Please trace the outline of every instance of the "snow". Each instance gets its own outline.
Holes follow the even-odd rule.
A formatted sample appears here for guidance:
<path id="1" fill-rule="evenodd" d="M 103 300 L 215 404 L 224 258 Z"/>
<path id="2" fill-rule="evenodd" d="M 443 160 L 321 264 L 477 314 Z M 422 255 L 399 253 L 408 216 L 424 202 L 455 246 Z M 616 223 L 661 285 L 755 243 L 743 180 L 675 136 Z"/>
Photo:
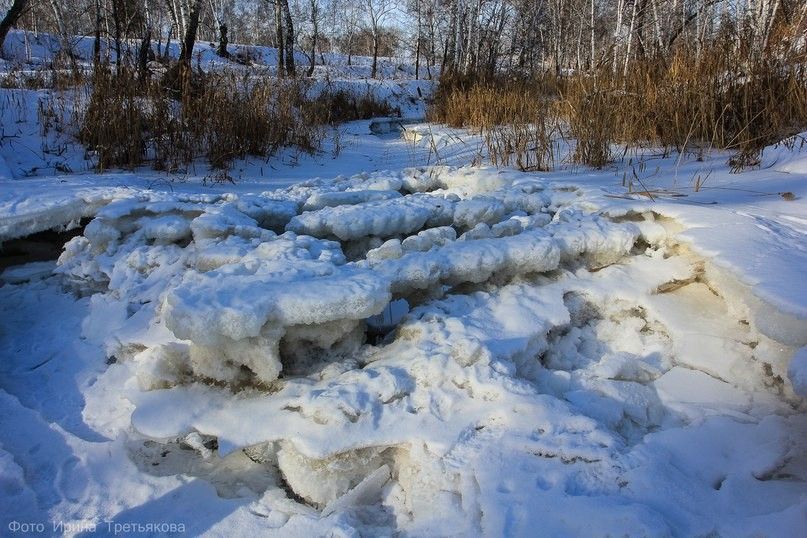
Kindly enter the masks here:
<path id="1" fill-rule="evenodd" d="M 456 529 L 487 534 L 524 533 L 538 523 L 527 512 L 508 512 L 506 506 L 529 506 L 538 497 L 554 509 L 541 514 L 541 524 L 562 533 L 594 531 L 693 534 L 711 531 L 709 514 L 718 513 L 719 528 L 734 529 L 739 516 L 770 529 L 762 514 L 788 511 L 802 491 L 786 482 L 771 491 L 769 511 L 741 514 L 708 497 L 719 481 L 740 504 L 757 494 L 743 492 L 769 487 L 741 481 L 739 463 L 714 462 L 714 470 L 698 471 L 697 454 L 680 453 L 681 462 L 664 463 L 675 448 L 743 426 L 732 435 L 756 444 L 755 423 L 778 439 L 752 469 L 761 476 L 787 459 L 782 451 L 796 440 L 806 424 L 791 406 L 800 400 L 785 383 L 792 348 L 762 332 L 741 307 L 757 300 L 746 286 L 731 301 L 713 290 L 734 289 L 689 240 L 680 240 L 682 226 L 659 212 L 660 203 L 636 213 L 634 200 L 620 206 L 591 189 L 506 173 L 489 183 L 486 172 L 465 190 L 450 188 L 466 170 L 441 169 L 431 190 L 381 199 L 344 197 L 342 205 L 298 210 L 283 233 L 269 231 L 242 212 L 259 202 L 245 203 L 240 195 L 199 198 L 194 205 L 180 195 L 109 204 L 84 233 L 104 255 L 84 250 L 61 260 L 61 271 L 124 290 L 128 302 L 158 304 L 122 321 L 112 344 L 100 331 L 96 334 L 115 355 L 136 382 L 124 389 L 131 411 L 119 418 L 138 435 L 165 445 L 190 435 L 197 452 L 213 462 L 247 452 L 276 469 L 289 489 L 311 507 L 279 509 L 271 487 L 253 501 L 289 530 L 296 517 L 330 522 L 348 512 L 362 529 L 380 518 L 397 529 Z M 362 344 L 364 320 L 381 314 L 395 297 L 406 297 L 408 305 L 379 345 Z M 687 487 L 703 505 L 682 498 L 674 506 L 647 489 L 649 472 L 668 487 Z M 80 269 L 106 256 L 114 261 L 108 279 Z M 272 208 L 297 199 L 299 186 L 272 192 Z M 159 263 L 132 258 L 146 244 Z M 412 172 L 387 173 L 389 181 L 403 185 Z M 147 235 L 154 225 L 168 229 L 159 242 Z M 115 297 L 109 296 L 103 310 L 108 327 Z M 341 233 L 335 211 L 352 215 Z M 784 514 L 780 529 L 798 524 L 798 517 Z M 141 285 L 159 273 L 159 292 Z M 200 444 L 199 435 L 217 441 L 215 452 Z M 589 516 L 585 524 L 567 516 L 579 509 Z M 358 176 L 346 182 L 356 186 L 369 180 Z"/>
<path id="2" fill-rule="evenodd" d="M 32 262 L 24 265 L 12 266 L 7 268 L 0 274 L 0 278 L 3 282 L 13 284 L 19 284 L 31 281 L 44 279 L 50 276 L 55 268 L 55 263 L 47 261 L 41 262 Z"/>
<path id="3" fill-rule="evenodd" d="M 194 530 L 255 529 L 293 534 L 344 528 L 524 535 L 537 526 L 563 534 L 594 532 L 685 535 L 742 530 L 741 520 L 765 532 L 787 532 L 803 525 L 802 484 L 778 476 L 803 476 L 795 456 L 806 425 L 800 410 L 792 333 L 779 341 L 749 316 L 762 300 L 737 276 L 729 278 L 720 257 L 706 258 L 679 218 L 688 208 L 609 198 L 596 188 L 516 173 L 440 168 L 431 171 L 427 185 L 415 169 L 289 186 L 263 195 L 136 191 L 97 210 L 93 221 L 67 245 L 54 274 L 52 265 L 15 268 L 2 289 L 11 308 L 37 297 L 56 297 L 62 306 L 43 318 L 41 302 L 17 308 L 19 322 L 6 346 L 26 340 L 26 331 L 54 331 L 58 313 L 73 308 L 72 321 L 50 345 L 80 342 L 87 357 L 60 374 L 95 380 L 79 388 L 78 413 L 55 435 L 68 440 L 81 434 L 127 461 L 125 487 L 141 492 L 126 501 L 105 502 L 103 494 L 115 473 L 98 474 L 101 462 L 83 442 L 71 441 L 83 455 L 66 479 L 77 494 L 28 483 L 24 466 L 71 460 L 69 447 L 42 460 L 3 438 L 3 459 L 13 511 L 37 518 L 97 518 L 120 522 L 192 514 L 195 506 L 213 506 Z M 25 402 L 10 399 L 8 432 L 24 417 Z M 163 497 L 183 474 L 200 477 L 168 497 Z M 384 330 L 378 344 L 365 343 L 366 326 Z M 61 282 L 92 297 L 76 300 L 60 291 Z M 18 373 L 4 389 L 25 390 Z M 150 498 L 151 508 L 125 515 Z M 29 406 L 40 391 L 24 391 Z M 60 365 L 58 355 L 41 368 Z M 146 477 L 144 468 L 164 469 Z M 44 476 L 60 474 L 44 465 Z"/>
<path id="4" fill-rule="evenodd" d="M 788 368 L 788 377 L 793 386 L 795 392 L 800 395 L 803 396 L 807 395 L 807 347 L 801 347 L 792 359 Z"/>
<path id="5" fill-rule="evenodd" d="M 450 220 L 453 207 L 450 200 L 428 195 L 424 196 L 412 195 L 412 196 L 364 204 L 323 208 L 317 211 L 306 212 L 293 218 L 288 226 L 289 230 L 297 233 L 317 236 L 334 237 L 343 241 L 371 236 L 386 238 L 394 235 L 407 234 L 421 230 L 427 223 L 437 226 L 447 224 Z"/>
<path id="6" fill-rule="evenodd" d="M 345 205 L 354 205 L 365 202 L 397 198 L 401 196 L 398 191 L 386 190 L 362 190 L 360 191 L 348 191 L 336 192 L 316 193 L 312 194 L 304 204 L 303 209 L 309 211 L 320 209 L 326 207 Z"/>
<path id="7" fill-rule="evenodd" d="M 453 242 L 433 251 L 411 253 L 394 260 L 387 260 L 374 266 L 376 270 L 390 280 L 393 292 L 403 294 L 417 290 L 427 290 L 440 284 L 455 285 L 463 283 L 478 283 L 488 281 L 495 273 L 516 275 L 553 270 L 558 266 L 560 255 L 557 247 L 544 231 L 532 231 L 516 236 L 503 238 L 499 240 L 483 239 Z"/>
<path id="8" fill-rule="evenodd" d="M 197 176 L 170 183 L 154 172 L 4 178 L 0 200 L 0 237 L 7 242 L 40 230 L 86 225 L 56 260 L 7 267 L 0 280 L 0 526 L 15 520 L 65 524 L 71 536 L 79 525 L 181 523 L 193 535 L 600 535 L 799 535 L 807 524 L 807 294 L 804 283 L 807 185 L 797 145 L 767 148 L 761 169 L 730 174 L 724 156 L 656 158 L 659 171 L 643 180 L 654 199 L 622 184 L 624 162 L 602 171 L 561 168 L 544 174 L 452 165 L 477 152 L 475 135 L 434 125 L 408 125 L 401 137 L 418 133 L 418 141 L 371 135 L 368 121 L 347 125 L 353 146 L 338 157 L 317 155 L 291 166 L 281 155 L 261 165 L 274 169 L 270 179 L 244 163 L 246 179 L 233 185 L 204 185 Z M 695 191 L 689 179 L 708 173 L 709 180 Z"/>

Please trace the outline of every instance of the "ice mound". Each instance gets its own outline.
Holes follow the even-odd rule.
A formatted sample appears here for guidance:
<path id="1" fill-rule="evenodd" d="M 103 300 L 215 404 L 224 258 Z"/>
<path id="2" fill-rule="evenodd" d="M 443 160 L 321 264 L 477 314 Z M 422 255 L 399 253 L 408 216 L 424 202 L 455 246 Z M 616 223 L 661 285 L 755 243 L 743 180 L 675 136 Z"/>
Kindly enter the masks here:
<path id="1" fill-rule="evenodd" d="M 549 189 L 537 182 L 513 185 L 500 176 L 482 178 L 471 189 L 443 170 L 428 174 L 421 170 L 408 170 L 399 179 L 365 175 L 324 184 L 315 181 L 266 195 L 222 196 L 146 194 L 108 204 L 85 229 L 84 235 L 67 244 L 58 268 L 78 290 L 109 292 L 96 298 L 98 324 L 91 319 L 84 326 L 89 335 L 104 317 L 117 319 L 126 338 L 104 343 L 129 355 L 144 344 L 171 344 L 173 340 L 191 342 L 183 367 L 176 366 L 176 357 L 165 359 L 187 375 L 240 385 L 244 382 L 272 383 L 286 369 L 305 372 L 294 363 L 314 365 L 313 353 L 326 361 L 331 350 L 340 355 L 356 351 L 362 343 L 365 320 L 381 313 L 393 298 L 438 296 L 451 287 L 548 272 L 579 259 L 599 268 L 625 256 L 641 233 L 631 223 L 615 223 L 577 206 L 573 188 Z M 421 190 L 427 187 L 433 191 L 403 195 L 399 189 Z M 348 263 L 345 252 L 356 260 Z"/>
<path id="2" fill-rule="evenodd" d="M 93 295 L 84 335 L 104 342 L 116 361 L 109 371 L 138 380 L 121 389 L 132 406 L 131 433 L 159 446 L 183 443 L 213 468 L 244 458 L 266 471 L 268 488 L 251 509 L 316 518 L 366 517 L 382 528 L 414 534 L 527 534 L 540 526 L 560 533 L 707 534 L 714 530 L 711 514 L 728 510 L 720 495 L 765 497 L 766 488 L 777 489 L 766 514 L 796 503 L 798 492 L 766 477 L 798 472 L 781 447 L 793 444 L 799 425 L 791 416 L 803 389 L 801 359 L 790 361 L 794 348 L 763 333 L 744 305 L 726 300 L 728 282 L 676 238 L 675 225 L 652 212 L 604 212 L 576 188 L 535 179 L 519 182 L 504 174 L 432 169 L 309 182 L 262 195 L 189 198 L 165 195 L 118 201 L 106 207 L 66 249 L 57 267 L 69 283 Z M 692 465 L 688 442 L 725 430 L 747 445 L 763 430 L 778 437 L 749 469 L 729 467 L 716 455 L 733 453 L 728 441 L 706 447 L 725 477 L 704 469 L 682 476 Z M 675 503 L 645 502 L 660 490 L 677 492 L 682 480 L 694 496 L 681 495 Z M 540 500 L 548 510 L 507 514 L 511 507 L 533 506 Z M 568 513 L 585 513 L 585 521 L 569 520 Z M 647 447 L 665 447 L 660 458 Z M 668 452 L 687 464 L 666 461 Z"/>
<path id="3" fill-rule="evenodd" d="M 382 190 L 360 190 L 358 191 L 347 191 L 316 193 L 312 194 L 306 201 L 303 207 L 303 211 L 311 211 L 321 209 L 325 207 L 332 207 L 344 205 L 354 205 L 367 202 L 392 199 L 402 197 L 398 191 Z"/>
<path id="4" fill-rule="evenodd" d="M 559 243 L 564 261 L 582 257 L 590 268 L 602 267 L 614 263 L 624 256 L 629 253 L 641 233 L 639 228 L 632 223 L 615 224 L 609 220 L 598 216 L 587 215 L 579 210 L 571 209 L 559 211 L 555 216 L 555 220 L 547 227 L 552 231 L 554 239 Z"/>
<path id="5" fill-rule="evenodd" d="M 328 207 L 315 211 L 307 212 L 293 218 L 287 227 L 288 230 L 317 237 L 333 237 L 343 241 L 360 239 L 370 236 L 386 238 L 401 234 L 410 234 L 423 228 L 450 224 L 453 213 L 453 201 L 437 196 L 418 194 L 405 197 L 346 206 Z"/>
<path id="6" fill-rule="evenodd" d="M 40 193 L 36 196 L 26 197 L 11 194 L 8 199 L 0 199 L 0 243 L 47 230 L 68 230 L 78 227 L 81 220 L 93 216 L 105 206 L 118 200 L 131 198 L 134 194 L 132 190 L 124 187 L 101 187 L 95 188 L 89 187 L 73 190 L 51 189 L 51 192 Z M 0 180 L 4 172 L 0 168 Z"/>
<path id="7" fill-rule="evenodd" d="M 309 336 L 306 340 L 327 349 L 354 330 L 362 320 L 379 313 L 391 301 L 386 282 L 374 274 L 340 270 L 331 274 L 286 281 L 276 275 L 238 275 L 237 279 L 217 271 L 205 273 L 188 273 L 179 285 L 166 298 L 164 312 L 166 326 L 179 338 L 191 341 L 191 361 L 196 372 L 218 381 L 236 381 L 239 376 L 239 366 L 246 366 L 262 382 L 268 383 L 277 378 L 282 368 L 279 350 L 280 339 L 287 335 L 287 329 L 296 326 L 310 327 L 307 332 L 288 333 Z"/>
<path id="8" fill-rule="evenodd" d="M 509 276 L 554 270 L 558 265 L 560 258 L 559 249 L 546 232 L 536 230 L 518 235 L 495 240 L 489 239 L 449 242 L 441 248 L 424 252 L 411 252 L 397 259 L 385 260 L 370 266 L 390 281 L 393 293 L 404 295 L 416 290 L 426 290 L 439 284 L 454 285 L 462 283 L 477 283 L 487 281 L 496 274 Z"/>

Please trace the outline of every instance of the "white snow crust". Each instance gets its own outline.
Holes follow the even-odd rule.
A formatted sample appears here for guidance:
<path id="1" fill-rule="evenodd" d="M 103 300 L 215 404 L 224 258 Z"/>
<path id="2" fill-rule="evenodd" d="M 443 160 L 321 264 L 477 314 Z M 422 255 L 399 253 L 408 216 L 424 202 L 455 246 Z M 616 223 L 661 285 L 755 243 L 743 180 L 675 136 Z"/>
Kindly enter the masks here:
<path id="1" fill-rule="evenodd" d="M 141 193 L 109 202 L 65 249 L 54 272 L 79 295 L 84 343 L 115 360 L 85 391 L 87 425 L 107 436 L 126 429 L 130 466 L 161 469 L 161 476 L 197 475 L 212 486 L 214 496 L 244 498 L 242 506 L 217 524 L 297 534 L 344 528 L 418 534 L 528 535 L 538 527 L 557 534 L 692 535 L 753 529 L 789 531 L 803 524 L 805 418 L 798 410 L 805 385 L 802 352 L 791 362 L 799 336 L 767 329 L 752 316 L 765 302 L 722 266 L 703 256 L 667 208 L 608 198 L 587 187 L 556 183 L 528 175 L 438 168 L 364 175 L 298 185 L 259 195 Z M 30 495 L 12 460 L 1 454 L 9 485 L 23 504 Z M 185 500 L 210 498 L 209 491 L 183 493 Z M 798 328 L 800 318 L 776 310 Z"/>

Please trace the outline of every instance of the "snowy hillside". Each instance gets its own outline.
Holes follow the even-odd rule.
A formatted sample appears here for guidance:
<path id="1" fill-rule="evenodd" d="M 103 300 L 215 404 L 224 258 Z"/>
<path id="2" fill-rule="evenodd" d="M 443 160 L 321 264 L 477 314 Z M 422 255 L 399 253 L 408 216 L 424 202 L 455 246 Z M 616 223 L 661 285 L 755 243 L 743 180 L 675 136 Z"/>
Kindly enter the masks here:
<path id="1" fill-rule="evenodd" d="M 89 173 L 81 164 L 81 148 L 64 135 L 60 152 L 21 149 L 42 139 L 35 90 L 1 90 L 15 104 L 4 109 L 4 132 L 17 134 L 0 149 L 0 234 L 6 258 L 47 230 L 73 230 L 72 239 L 58 234 L 58 259 L 3 265 L 0 310 L 0 528 L 42 523 L 47 534 L 110 535 L 128 528 L 212 535 L 333 536 L 799 536 L 807 524 L 807 152 L 799 143 L 768 147 L 757 169 L 730 174 L 726 154 L 629 157 L 601 171 L 561 165 L 555 172 L 528 172 L 469 165 L 483 151 L 479 134 L 422 123 L 355 122 L 338 127 L 341 150 L 236 162 L 236 184 L 208 184 L 202 166 L 180 179 L 152 171 Z M 395 81 L 405 100 L 426 82 Z"/>
<path id="2" fill-rule="evenodd" d="M 59 38 L 49 33 L 11 30 L 3 46 L 3 64 L 5 68 L 32 69 L 36 67 L 49 67 L 64 61 L 59 55 L 61 44 Z M 227 48 L 232 57 L 229 61 L 217 55 L 215 47 L 210 43 L 198 41 L 194 49 L 194 65 L 206 71 L 225 68 L 237 68 L 247 70 L 252 67 L 261 69 L 274 75 L 277 65 L 277 49 L 265 46 L 232 44 Z M 332 53 L 318 55 L 315 60 L 315 77 L 349 80 L 364 80 L 370 83 L 377 82 L 370 78 L 372 57 L 353 55 L 349 66 L 346 56 Z M 402 80 L 414 79 L 414 67 L 409 59 L 399 58 L 379 57 L 378 79 L 383 80 L 397 79 Z M 80 65 L 87 68 L 92 67 L 94 38 L 86 36 L 75 36 L 70 42 Z M 111 39 L 101 38 L 101 56 L 113 63 L 117 60 L 114 43 Z M 167 51 L 164 42 L 158 51 L 157 44 L 152 44 L 156 52 L 175 60 L 180 56 L 180 45 L 175 41 L 169 44 Z M 123 43 L 123 55 L 136 57 L 140 39 Z M 297 49 L 294 59 L 301 68 L 307 68 L 311 58 Z M 431 73 L 439 76 L 439 67 L 431 67 Z"/>

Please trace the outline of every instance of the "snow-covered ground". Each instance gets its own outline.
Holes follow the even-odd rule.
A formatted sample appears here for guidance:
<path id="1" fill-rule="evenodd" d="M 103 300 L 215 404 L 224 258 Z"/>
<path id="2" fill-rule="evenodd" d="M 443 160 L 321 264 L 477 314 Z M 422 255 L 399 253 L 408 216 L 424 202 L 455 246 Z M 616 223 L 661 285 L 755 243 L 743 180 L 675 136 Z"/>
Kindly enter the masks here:
<path id="1" fill-rule="evenodd" d="M 51 228 L 70 228 L 92 219 L 55 260 L 12 266 L 3 273 L 0 291 L 0 529 L 72 535 L 181 532 L 192 535 L 459 535 L 799 536 L 807 526 L 807 305 L 807 149 L 781 146 L 766 149 L 760 169 L 731 174 L 724 155 L 655 157 L 649 151 L 598 171 L 561 165 L 556 172 L 532 173 L 464 166 L 480 156 L 480 136 L 429 124 L 406 125 L 406 138 L 366 121 L 340 126 L 339 147 L 314 156 L 281 155 L 237 163 L 235 185 L 205 184 L 202 167 L 180 180 L 150 171 L 100 174 L 60 171 L 19 174 L 32 160 L 3 142 L 0 190 L 0 238 L 5 242 Z M 19 130 L 14 140 L 37 141 L 37 118 L 3 124 Z M 66 136 L 60 159 L 80 158 Z"/>
<path id="2" fill-rule="evenodd" d="M 67 58 L 59 54 L 62 48 L 61 40 L 56 36 L 46 33 L 11 29 L 4 43 L 0 61 L 1 70 L 13 76 L 31 74 L 42 76 L 48 75 L 41 68 L 65 68 L 69 66 Z M 316 55 L 314 78 L 326 78 L 338 81 L 361 81 L 372 84 L 385 80 L 395 80 L 408 81 L 414 79 L 415 67 L 410 58 L 378 57 L 377 80 L 370 79 L 372 68 L 372 57 L 355 55 L 349 61 L 345 55 L 334 53 Z M 249 70 L 255 68 L 261 69 L 268 74 L 274 74 L 277 66 L 277 49 L 269 46 L 232 44 L 228 45 L 229 60 L 216 55 L 217 44 L 197 40 L 193 53 L 193 65 L 206 71 L 224 68 Z M 90 68 L 93 62 L 94 36 L 75 36 L 69 41 L 78 66 Z M 152 49 L 155 55 L 177 59 L 180 53 L 180 44 L 173 40 L 166 51 L 166 44 L 152 41 Z M 114 40 L 102 38 L 100 52 L 102 60 L 116 63 L 116 48 Z M 122 56 L 127 59 L 136 58 L 141 44 L 140 40 L 122 41 Z M 310 56 L 298 50 L 295 54 L 295 61 L 301 73 L 306 71 L 310 65 Z M 438 77 L 440 71 L 439 66 L 426 66 L 421 64 L 422 78 Z"/>
<path id="3" fill-rule="evenodd" d="M 52 201 L 30 220 L 76 218 L 60 200 L 74 200 L 93 220 L 54 263 L 31 264 L 7 270 L 2 296 L 2 517 L 7 521 L 61 523 L 69 530 L 115 531 L 110 525 L 182 524 L 189 533 L 365 534 L 468 535 L 596 534 L 663 535 L 796 535 L 804 529 L 807 506 L 807 416 L 787 372 L 793 356 L 807 341 L 805 155 L 771 147 L 760 170 L 729 175 L 724 157 L 645 160 L 637 174 L 654 199 L 623 188 L 622 165 L 606 171 L 570 170 L 529 174 L 483 167 L 427 166 L 436 143 L 409 144 L 396 137 L 371 135 L 366 121 L 349 125 L 355 144 L 336 158 L 326 154 L 291 166 L 277 158 L 275 178 L 206 187 L 191 180 L 170 185 L 136 173 L 15 180 L 4 183 L 3 230 L 13 230 L 34 200 Z M 458 160 L 478 151 L 470 135 L 443 148 Z M 804 371 L 791 367 L 797 391 L 804 395 Z M 443 128 L 423 125 L 409 128 L 434 133 L 446 140 Z M 697 175 L 708 178 L 695 193 Z"/>

